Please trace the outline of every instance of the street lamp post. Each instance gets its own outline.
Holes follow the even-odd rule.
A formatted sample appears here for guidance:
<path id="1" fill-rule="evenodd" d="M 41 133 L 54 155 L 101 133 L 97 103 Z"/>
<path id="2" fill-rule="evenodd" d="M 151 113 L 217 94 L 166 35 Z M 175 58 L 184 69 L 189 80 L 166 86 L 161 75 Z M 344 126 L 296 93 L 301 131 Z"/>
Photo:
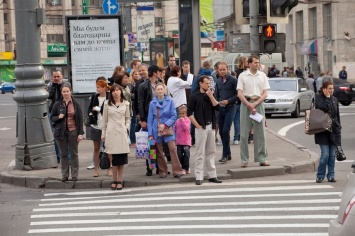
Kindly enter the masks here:
<path id="1" fill-rule="evenodd" d="M 16 83 L 15 81 L 16 91 L 13 98 L 17 103 L 18 108 L 17 115 L 17 136 L 18 140 L 16 148 L 16 160 L 15 165 L 17 169 L 44 169 L 58 166 L 54 149 L 53 137 L 48 118 L 48 112 L 47 103 L 48 93 L 44 88 L 44 81 L 42 78 L 44 73 L 44 69 L 41 63 L 40 48 L 40 25 L 44 23 L 45 15 L 43 10 L 38 7 L 38 0 L 15 0 L 16 41 L 17 57 L 17 63 L 15 69 Z"/>

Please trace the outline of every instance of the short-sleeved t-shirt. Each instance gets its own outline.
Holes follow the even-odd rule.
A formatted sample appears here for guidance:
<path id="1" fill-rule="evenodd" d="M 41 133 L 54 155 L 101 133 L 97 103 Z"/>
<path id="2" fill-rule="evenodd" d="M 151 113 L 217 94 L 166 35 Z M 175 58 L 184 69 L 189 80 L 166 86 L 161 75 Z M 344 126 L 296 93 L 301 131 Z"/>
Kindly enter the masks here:
<path id="1" fill-rule="evenodd" d="M 247 96 L 251 97 L 256 96 L 260 97 L 263 91 L 269 89 L 270 87 L 268 80 L 268 78 L 265 73 L 261 71 L 257 71 L 257 74 L 253 74 L 248 70 L 241 73 L 238 78 L 237 90 L 242 90 L 244 95 Z"/>

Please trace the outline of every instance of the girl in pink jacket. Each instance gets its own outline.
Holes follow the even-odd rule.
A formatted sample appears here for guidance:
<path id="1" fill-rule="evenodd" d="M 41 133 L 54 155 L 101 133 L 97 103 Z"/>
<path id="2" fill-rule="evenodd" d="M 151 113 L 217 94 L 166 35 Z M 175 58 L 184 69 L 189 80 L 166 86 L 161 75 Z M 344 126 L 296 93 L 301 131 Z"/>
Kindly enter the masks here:
<path id="1" fill-rule="evenodd" d="M 176 141 L 178 156 L 183 170 L 183 174 L 190 174 L 189 162 L 190 156 L 191 137 L 190 132 L 191 123 L 190 120 L 187 116 L 187 110 L 186 106 L 182 106 L 180 107 L 179 108 L 179 119 L 176 120 L 175 124 L 174 129 L 176 136 Z"/>

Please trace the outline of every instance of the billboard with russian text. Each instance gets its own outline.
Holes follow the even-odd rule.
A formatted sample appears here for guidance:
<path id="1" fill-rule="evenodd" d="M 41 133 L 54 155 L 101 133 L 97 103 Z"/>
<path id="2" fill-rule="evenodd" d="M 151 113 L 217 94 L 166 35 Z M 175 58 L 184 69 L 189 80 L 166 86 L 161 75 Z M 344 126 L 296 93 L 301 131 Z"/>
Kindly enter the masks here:
<path id="1" fill-rule="evenodd" d="M 101 76 L 108 78 L 111 77 L 115 67 L 122 64 L 122 55 L 123 49 L 122 38 L 123 38 L 120 25 L 120 16 L 102 16 L 86 18 L 69 18 L 67 22 L 69 30 L 68 35 L 68 50 L 70 51 L 68 60 L 71 73 L 70 79 L 74 93 L 92 93 L 96 91 L 96 79 Z"/>

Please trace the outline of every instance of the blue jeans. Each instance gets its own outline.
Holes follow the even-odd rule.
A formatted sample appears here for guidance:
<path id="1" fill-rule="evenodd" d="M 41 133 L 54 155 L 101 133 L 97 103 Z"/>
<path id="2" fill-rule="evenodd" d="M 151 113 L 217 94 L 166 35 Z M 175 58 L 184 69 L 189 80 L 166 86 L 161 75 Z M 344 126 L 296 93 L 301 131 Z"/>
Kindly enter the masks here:
<path id="1" fill-rule="evenodd" d="M 230 132 L 231 126 L 235 116 L 236 111 L 236 107 L 237 106 L 233 105 L 231 106 L 221 107 L 218 113 L 218 119 L 219 131 L 221 138 L 223 146 L 223 157 L 226 157 L 231 156 L 230 145 Z"/>
<path id="2" fill-rule="evenodd" d="M 56 153 L 58 164 L 60 160 L 60 152 L 56 139 L 54 139 L 54 142 L 55 150 Z M 53 122 L 51 120 L 51 113 L 48 113 L 48 119 L 49 117 L 50 126 L 53 134 L 54 131 L 54 128 L 52 124 Z M 68 159 L 69 161 L 71 156 L 70 154 L 70 150 L 68 146 Z"/>
<path id="3" fill-rule="evenodd" d="M 328 170 L 327 179 L 335 178 L 334 177 L 335 157 L 336 145 L 332 144 L 322 144 L 320 145 L 321 153 L 317 174 L 317 178 L 325 179 L 326 169 L 328 165 Z"/>
<path id="4" fill-rule="evenodd" d="M 133 109 L 133 115 L 131 120 L 130 131 L 130 140 L 132 144 L 135 144 L 136 143 L 136 139 L 135 135 L 137 122 L 136 113 Z"/>
<path id="5" fill-rule="evenodd" d="M 239 140 L 238 138 L 240 131 L 240 105 L 236 105 L 236 112 L 234 118 L 233 125 L 234 123 L 234 141 Z"/>
<path id="6" fill-rule="evenodd" d="M 188 171 L 190 167 L 189 168 L 190 151 L 190 146 L 178 145 L 177 146 L 177 152 L 179 160 L 181 165 L 184 170 Z"/>

